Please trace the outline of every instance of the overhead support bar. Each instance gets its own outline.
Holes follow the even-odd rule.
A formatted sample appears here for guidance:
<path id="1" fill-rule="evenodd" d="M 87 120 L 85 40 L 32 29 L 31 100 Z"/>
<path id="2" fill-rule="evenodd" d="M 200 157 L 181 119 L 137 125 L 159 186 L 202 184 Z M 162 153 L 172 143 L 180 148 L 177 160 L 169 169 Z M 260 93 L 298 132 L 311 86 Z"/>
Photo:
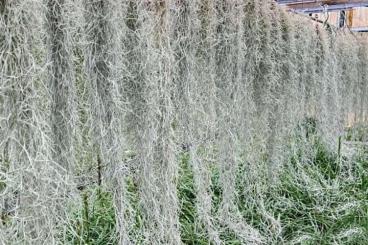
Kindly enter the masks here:
<path id="1" fill-rule="evenodd" d="M 277 3 L 281 5 L 287 5 L 308 3 L 315 3 L 319 1 L 313 0 L 276 0 Z"/>
<path id="2" fill-rule="evenodd" d="M 354 32 L 368 32 L 368 27 L 355 27 L 353 28 L 349 29 Z"/>
<path id="3" fill-rule="evenodd" d="M 278 4 L 283 5 L 288 7 L 290 11 L 300 13 L 319 13 L 327 11 L 330 12 L 334 11 L 349 10 L 355 8 L 368 7 L 368 0 L 276 0 Z"/>
<path id="4" fill-rule="evenodd" d="M 348 3 L 350 4 L 345 4 L 329 5 L 319 6 L 307 8 L 290 8 L 290 11 L 300 13 L 306 13 L 304 14 L 313 13 L 332 12 L 336 11 L 349 10 L 356 8 L 368 7 L 368 3 Z"/>

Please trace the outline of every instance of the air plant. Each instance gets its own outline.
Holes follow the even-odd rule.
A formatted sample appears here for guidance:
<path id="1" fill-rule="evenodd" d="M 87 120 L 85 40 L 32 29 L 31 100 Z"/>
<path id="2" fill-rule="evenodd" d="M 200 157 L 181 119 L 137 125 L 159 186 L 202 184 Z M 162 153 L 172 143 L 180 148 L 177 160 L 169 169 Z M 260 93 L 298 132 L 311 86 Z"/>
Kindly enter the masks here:
<path id="1" fill-rule="evenodd" d="M 321 243 L 317 235 L 332 243 L 364 240 L 364 220 L 357 220 L 346 211 L 349 204 L 357 215 L 364 214 L 363 197 L 357 194 L 365 185 L 365 171 L 358 173 L 365 165 L 364 154 L 356 159 L 348 159 L 344 154 L 344 125 L 352 129 L 365 124 L 368 116 L 367 77 L 368 54 L 361 38 L 346 31 L 329 29 L 302 16 L 286 12 L 270 0 L 158 0 L 126 1 L 78 0 L 18 1 L 0 0 L 0 239 L 16 243 L 95 243 L 99 241 L 124 244 L 191 244 L 200 243 L 223 244 L 265 244 L 312 241 Z M 345 218 L 354 223 L 354 228 L 343 225 Z M 99 237 L 100 221 L 104 224 L 103 237 Z M 292 215 L 300 215 L 303 220 L 298 220 Z M 334 216 L 339 224 L 333 225 Z M 353 179 L 362 183 L 353 184 Z"/>

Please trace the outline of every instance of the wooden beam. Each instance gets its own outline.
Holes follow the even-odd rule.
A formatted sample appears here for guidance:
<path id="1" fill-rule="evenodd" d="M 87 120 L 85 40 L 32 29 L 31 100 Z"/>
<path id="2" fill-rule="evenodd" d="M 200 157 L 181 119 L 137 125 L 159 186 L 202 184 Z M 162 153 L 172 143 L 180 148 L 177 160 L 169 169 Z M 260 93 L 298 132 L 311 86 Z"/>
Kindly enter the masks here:
<path id="1" fill-rule="evenodd" d="M 347 27 L 350 28 L 352 27 L 353 23 L 353 18 L 354 10 L 348 10 L 347 13 Z"/>

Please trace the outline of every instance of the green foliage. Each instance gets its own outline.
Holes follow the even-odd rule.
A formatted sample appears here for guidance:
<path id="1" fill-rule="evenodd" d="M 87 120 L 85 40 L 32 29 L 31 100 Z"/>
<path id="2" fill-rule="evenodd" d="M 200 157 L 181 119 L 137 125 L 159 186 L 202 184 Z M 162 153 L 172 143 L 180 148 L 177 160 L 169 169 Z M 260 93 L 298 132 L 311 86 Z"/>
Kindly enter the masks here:
<path id="1" fill-rule="evenodd" d="M 6 180 L 4 177 L 9 168 L 9 160 L 8 162 L 3 155 L 3 158 L 0 158 L 0 195 L 5 190 L 7 186 L 6 184 Z M 7 210 L 4 210 L 0 209 L 0 222 L 4 225 L 5 225 L 10 221 L 10 217 Z"/>
<path id="2" fill-rule="evenodd" d="M 86 190 L 82 193 L 81 203 L 79 207 L 72 210 L 72 219 L 71 224 L 67 227 L 66 240 L 67 244 L 89 244 L 91 245 L 118 244 L 116 229 L 116 211 L 114 206 L 112 194 L 109 192 L 103 190 L 99 187 Z M 134 207 L 134 211 L 130 210 L 126 213 L 126 217 L 132 219 L 134 225 L 130 227 L 128 231 L 130 237 L 134 242 L 134 244 L 143 244 L 144 236 L 142 233 L 143 222 L 141 209 L 139 205 L 139 192 L 138 187 L 133 178 L 128 177 L 126 181 L 126 185 L 127 189 L 125 198 L 130 205 Z"/>
<path id="3" fill-rule="evenodd" d="M 192 170 L 188 153 L 183 153 L 179 155 L 180 169 L 178 187 L 178 194 L 180 202 L 180 228 L 182 243 L 190 245 L 208 245 L 210 242 L 207 232 L 198 217 L 196 206 L 196 196 Z M 215 213 L 217 212 L 221 202 L 222 190 L 219 179 L 219 169 L 212 164 L 211 168 L 212 186 L 211 184 L 212 199 L 212 212 Z M 225 227 L 225 228 L 221 230 L 220 237 L 224 244 L 235 245 L 241 244 L 235 233 Z"/>
<path id="4" fill-rule="evenodd" d="M 273 233 L 266 224 L 270 224 L 264 213 L 272 214 L 280 223 L 282 231 L 276 243 L 286 244 L 365 244 L 368 238 L 368 151 L 348 163 L 347 159 L 339 157 L 337 153 L 328 151 L 319 139 L 313 139 L 313 154 L 307 158 L 302 158 L 303 150 L 299 150 L 289 158 L 282 170 L 277 184 L 263 191 L 261 201 L 263 208 L 259 208 L 261 203 L 249 201 L 249 195 L 253 196 L 257 193 L 250 190 L 246 192 L 242 181 L 238 181 L 237 187 L 238 197 L 238 207 L 247 222 L 266 236 Z M 238 171 L 239 179 L 244 176 L 246 169 L 243 165 Z M 350 176 L 347 176 L 347 170 L 341 166 L 351 165 Z"/>
<path id="5" fill-rule="evenodd" d="M 82 204 L 80 208 L 73 212 L 73 217 L 71 225 L 68 228 L 66 236 L 66 241 L 70 244 L 89 244 L 94 245 L 117 244 L 117 237 L 115 232 L 116 226 L 116 222 L 115 211 L 112 198 L 112 194 L 97 187 L 93 189 L 84 191 L 82 194 Z"/>
<path id="6" fill-rule="evenodd" d="M 368 236 L 367 230 L 368 214 L 367 204 L 368 200 L 366 185 L 367 171 L 363 170 L 362 166 L 367 165 L 368 162 L 359 160 L 355 163 L 357 167 L 353 173 L 353 178 L 348 178 L 340 173 L 337 162 L 339 162 L 336 154 L 327 152 L 323 146 L 319 144 L 316 147 L 317 152 L 313 162 L 309 163 L 299 163 L 295 165 L 288 165 L 284 170 L 280 178 L 280 184 L 273 189 L 271 194 L 272 198 L 269 205 L 273 212 L 279 215 L 283 229 L 282 236 L 284 240 L 288 241 L 305 240 L 300 244 L 332 244 L 336 242 L 340 244 L 364 244 Z"/>
<path id="7" fill-rule="evenodd" d="M 8 171 L 9 167 L 9 161 L 5 160 L 7 159 L 1 159 L 0 157 L 0 174 L 1 172 L 0 181 L 0 194 L 2 190 L 6 188 L 6 184 L 5 179 L 3 173 L 6 173 Z"/>
<path id="8" fill-rule="evenodd" d="M 345 159 L 339 157 L 337 153 L 328 151 L 319 139 L 314 139 L 313 144 L 314 154 L 303 164 L 300 156 L 292 156 L 281 173 L 280 180 L 277 185 L 273 186 L 262 194 L 266 211 L 279 219 L 282 229 L 281 236 L 278 241 L 282 243 L 311 244 L 332 244 L 337 242 L 341 244 L 363 244 L 368 238 L 368 155 L 362 155 L 353 162 L 354 169 L 352 178 L 346 178 L 340 166 Z M 195 203 L 195 192 L 193 182 L 193 175 L 188 154 L 183 154 L 181 158 L 180 179 L 178 189 L 181 202 L 181 213 L 180 218 L 182 239 L 185 244 L 210 244 L 203 228 L 198 225 Z M 245 196 L 244 186 L 240 180 L 244 175 L 246 170 L 242 164 L 238 171 L 237 191 L 238 195 L 238 208 L 247 222 L 265 235 L 269 234 L 265 226 L 268 222 L 257 204 L 249 202 L 249 197 Z M 213 203 L 212 212 L 216 212 L 221 202 L 222 189 L 219 183 L 219 174 L 218 169 L 212 166 L 212 199 Z M 242 244 L 233 232 L 225 228 L 220 234 L 221 240 L 226 244 Z"/>
<path id="9" fill-rule="evenodd" d="M 316 118 L 312 117 L 305 117 L 300 123 L 297 128 L 297 130 L 299 134 L 303 132 L 306 138 L 309 138 L 316 135 L 317 133 L 317 129 L 318 121 Z"/>
<path id="10" fill-rule="evenodd" d="M 367 152 L 354 159 L 351 178 L 347 178 L 339 167 L 345 159 L 340 159 L 336 153 L 329 152 L 319 140 L 313 145 L 314 155 L 306 162 L 302 162 L 301 156 L 292 156 L 282 170 L 279 182 L 263 192 L 264 210 L 260 209 L 256 203 L 251 203 L 245 193 L 245 187 L 241 179 L 247 169 L 241 164 L 238 173 L 237 189 L 238 197 L 238 208 L 247 222 L 264 234 L 270 234 L 265 225 L 269 222 L 261 212 L 266 211 L 279 219 L 282 229 L 279 242 L 283 243 L 310 244 L 363 244 L 368 238 L 368 156 Z M 111 193 L 97 188 L 82 192 L 82 207 L 73 213 L 73 221 L 67 232 L 67 242 L 73 244 L 117 244 L 115 213 Z M 198 218 L 196 203 L 196 193 L 193 172 L 188 153 L 180 153 L 178 160 L 180 164 L 178 186 L 177 186 L 180 203 L 180 231 L 183 244 L 211 244 L 205 228 Z M 134 226 L 130 227 L 129 234 L 136 244 L 144 244 L 144 237 L 141 231 L 144 225 L 141 211 L 139 207 L 139 195 L 138 186 L 131 177 L 127 181 L 127 200 L 137 211 L 130 214 L 134 220 Z M 221 202 L 222 190 L 220 185 L 218 169 L 213 164 L 211 168 L 212 176 L 212 212 L 216 213 Z M 221 240 L 226 244 L 236 245 L 242 243 L 232 231 L 225 227 L 219 227 Z"/>
<path id="11" fill-rule="evenodd" d="M 348 127 L 346 130 L 346 136 L 345 136 L 347 141 L 362 141 L 360 142 L 367 141 L 368 139 L 368 127 L 364 125 L 360 124 L 358 124 L 351 127 Z"/>
<path id="12" fill-rule="evenodd" d="M 181 239 L 184 244 L 193 245 L 209 244 L 208 237 L 205 230 L 200 223 L 197 216 L 196 203 L 196 197 L 193 176 L 193 174 L 190 163 L 189 154 L 187 153 L 182 153 L 179 157 L 180 164 L 179 175 L 178 190 L 178 194 L 180 202 L 180 217 L 179 215 L 180 225 Z"/>
<path id="13" fill-rule="evenodd" d="M 142 244 L 144 239 L 144 236 L 141 231 L 144 224 L 142 215 L 142 211 L 140 207 L 139 200 L 140 202 L 139 195 L 139 190 L 136 181 L 132 178 L 131 177 L 126 180 L 127 192 L 127 196 L 125 197 L 132 207 L 134 207 L 134 211 L 131 212 L 126 214 L 129 218 L 133 220 L 133 226 L 129 227 L 129 230 L 128 230 L 130 237 L 134 240 L 135 244 Z"/>
<path id="14" fill-rule="evenodd" d="M 314 160 L 313 158 L 314 163 L 318 169 L 323 175 L 326 179 L 335 179 L 339 173 L 339 163 L 338 154 L 334 153 L 328 151 L 325 146 L 318 141 L 317 141 L 315 145 L 316 153 Z"/>

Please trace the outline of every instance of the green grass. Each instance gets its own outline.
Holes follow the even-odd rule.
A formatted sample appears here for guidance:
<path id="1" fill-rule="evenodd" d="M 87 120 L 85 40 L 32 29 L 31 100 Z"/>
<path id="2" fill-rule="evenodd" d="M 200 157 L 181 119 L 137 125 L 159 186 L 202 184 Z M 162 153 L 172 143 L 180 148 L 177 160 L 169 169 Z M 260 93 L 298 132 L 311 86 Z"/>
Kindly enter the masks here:
<path id="1" fill-rule="evenodd" d="M 348 178 L 340 172 L 341 159 L 338 158 L 337 154 L 328 152 L 322 145 L 316 144 L 316 153 L 311 163 L 289 164 L 282 173 L 280 184 L 273 189 L 271 194 L 272 198 L 269 205 L 273 212 L 279 215 L 282 224 L 283 230 L 282 236 L 285 241 L 289 241 L 297 240 L 303 236 L 308 238 L 303 244 L 333 244 L 337 242 L 340 244 L 365 244 L 368 238 L 368 213 L 367 172 L 366 167 L 368 163 L 367 159 L 363 157 L 357 160 L 352 163 L 355 167 L 352 174 L 352 178 Z M 344 233 L 348 234 L 350 230 L 350 236 L 344 237 Z"/>
<path id="2" fill-rule="evenodd" d="M 241 164 L 238 172 L 237 193 L 238 208 L 247 222 L 265 236 L 271 233 L 269 222 L 264 216 L 262 212 L 266 212 L 273 215 L 280 222 L 282 229 L 280 235 L 268 244 L 355 244 L 365 244 L 368 239 L 368 152 L 364 152 L 350 163 L 336 152 L 329 152 L 319 140 L 314 140 L 312 147 L 315 151 L 308 157 L 302 157 L 303 153 L 299 151 L 289 158 L 281 172 L 279 181 L 274 185 L 264 189 L 262 194 L 263 210 L 258 206 L 257 202 L 251 203 L 248 195 L 256 195 L 256 191 L 244 191 L 247 187 L 241 179 L 245 176 L 246 168 Z M 83 192 L 81 209 L 73 212 L 74 220 L 67 234 L 67 241 L 73 244 L 116 244 L 115 223 L 115 213 L 111 194 L 97 188 Z M 188 153 L 181 153 L 178 158 L 179 166 L 178 192 L 180 203 L 180 212 L 179 216 L 181 237 L 184 244 L 211 244 L 207 231 L 199 219 L 196 208 L 196 196 L 193 172 Z M 142 244 L 145 238 L 141 232 L 143 225 L 142 216 L 139 206 L 139 194 L 137 186 L 132 179 L 127 179 L 128 199 L 132 207 L 138 207 L 136 211 L 132 213 L 135 224 L 129 231 L 136 244 Z M 220 204 L 223 190 L 219 181 L 220 173 L 214 164 L 211 168 L 212 215 L 216 216 Z M 225 227 L 217 227 L 220 232 L 220 237 L 224 244 L 233 245 L 242 243 L 233 232 Z M 350 165 L 350 173 L 347 177 L 347 171 L 342 166 Z"/>
<path id="3" fill-rule="evenodd" d="M 6 177 L 5 179 L 6 174 L 9 170 L 10 163 L 9 162 L 4 156 L 0 156 L 0 196 L 6 188 L 7 186 L 6 181 Z M 0 209 L 0 221 L 4 227 L 5 226 L 10 222 L 10 216 L 8 212 L 8 210 L 4 210 Z"/>
<path id="4" fill-rule="evenodd" d="M 197 215 L 196 204 L 196 197 L 193 174 L 188 153 L 181 153 L 179 159 L 180 163 L 180 167 L 178 187 L 178 192 L 180 203 L 180 217 L 179 215 L 181 237 L 183 244 L 194 245 L 207 245 L 211 243 L 205 228 L 201 223 Z M 216 166 L 212 164 L 211 169 L 211 182 L 212 204 L 211 210 L 212 214 L 216 214 L 220 205 L 223 191 L 219 180 L 220 176 L 220 172 Z M 220 238 L 225 244 L 232 245 L 240 245 L 241 241 L 236 236 L 233 232 L 225 227 L 221 227 Z"/>
<path id="5" fill-rule="evenodd" d="M 66 235 L 66 240 L 68 244 L 84 244 L 105 245 L 109 244 L 112 245 L 117 244 L 117 237 L 115 232 L 116 228 L 116 220 L 114 207 L 111 193 L 100 189 L 100 186 L 89 190 L 85 190 L 82 194 L 82 203 L 80 209 L 75 210 L 72 214 L 73 219 L 72 222 L 68 228 Z"/>
<path id="6" fill-rule="evenodd" d="M 208 237 L 204 228 L 201 224 L 199 220 L 197 215 L 196 204 L 196 197 L 192 169 L 190 165 L 189 153 L 182 153 L 179 158 L 180 164 L 178 188 L 178 194 L 180 202 L 180 213 L 179 217 L 180 225 L 181 239 L 184 244 L 193 245 L 205 245 L 209 244 Z"/>
<path id="7" fill-rule="evenodd" d="M 351 127 L 348 127 L 346 130 L 346 140 L 351 141 L 367 141 L 368 139 L 368 128 L 366 125 L 358 124 Z"/>

